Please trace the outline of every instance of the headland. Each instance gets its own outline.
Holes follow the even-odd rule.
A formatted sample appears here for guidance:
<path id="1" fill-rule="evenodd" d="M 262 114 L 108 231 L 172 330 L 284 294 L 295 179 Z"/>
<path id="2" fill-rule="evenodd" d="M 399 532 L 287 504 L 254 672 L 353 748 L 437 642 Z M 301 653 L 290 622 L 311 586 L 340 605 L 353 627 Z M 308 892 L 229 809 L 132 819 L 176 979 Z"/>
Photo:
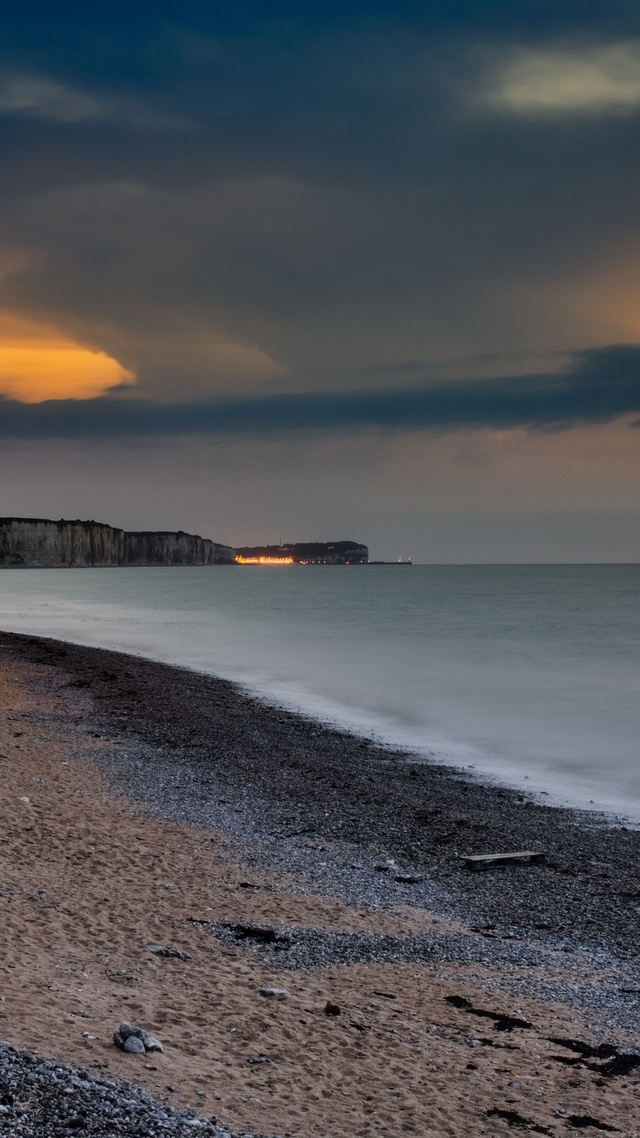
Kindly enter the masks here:
<path id="1" fill-rule="evenodd" d="M 368 546 L 349 540 L 326 543 L 292 543 L 285 545 L 236 548 L 181 531 L 128 531 L 90 520 L 59 520 L 5 517 L 0 519 L 0 567 L 11 568 L 27 567 L 41 568 L 164 566 L 253 565 L 344 565 L 368 563 Z"/>

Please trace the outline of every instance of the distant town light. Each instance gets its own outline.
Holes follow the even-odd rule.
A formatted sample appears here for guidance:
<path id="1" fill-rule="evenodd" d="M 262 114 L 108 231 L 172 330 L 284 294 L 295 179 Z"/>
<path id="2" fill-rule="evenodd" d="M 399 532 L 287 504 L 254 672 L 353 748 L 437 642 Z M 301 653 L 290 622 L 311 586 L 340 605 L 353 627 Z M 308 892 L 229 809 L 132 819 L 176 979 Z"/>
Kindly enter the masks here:
<path id="1" fill-rule="evenodd" d="M 235 562 L 239 564 L 248 565 L 290 565 L 294 563 L 293 557 L 273 557 L 269 556 L 249 557 L 245 557 L 241 555 L 236 555 Z"/>

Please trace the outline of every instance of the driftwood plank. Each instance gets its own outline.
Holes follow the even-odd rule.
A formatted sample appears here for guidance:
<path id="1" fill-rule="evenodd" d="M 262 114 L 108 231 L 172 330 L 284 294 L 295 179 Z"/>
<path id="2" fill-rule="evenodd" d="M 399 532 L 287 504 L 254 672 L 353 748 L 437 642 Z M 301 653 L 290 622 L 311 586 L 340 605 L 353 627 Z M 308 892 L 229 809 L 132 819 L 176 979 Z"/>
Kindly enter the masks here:
<path id="1" fill-rule="evenodd" d="M 541 851 L 526 851 L 521 851 L 495 854 L 473 855 L 467 855 L 463 858 L 466 868 L 473 870 L 511 864 L 545 864 L 545 853 Z"/>

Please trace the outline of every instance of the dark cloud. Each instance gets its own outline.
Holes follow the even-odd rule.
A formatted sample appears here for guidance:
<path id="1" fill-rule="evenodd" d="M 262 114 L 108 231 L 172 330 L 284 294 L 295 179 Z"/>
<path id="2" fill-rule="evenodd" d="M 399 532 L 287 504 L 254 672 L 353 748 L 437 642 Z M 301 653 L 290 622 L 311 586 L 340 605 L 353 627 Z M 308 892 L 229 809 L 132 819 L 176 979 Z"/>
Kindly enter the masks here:
<path id="1" fill-rule="evenodd" d="M 640 412 L 640 347 L 618 346 L 580 354 L 573 369 L 560 376 L 547 374 L 440 383 L 422 389 L 288 395 L 204 403 L 160 404 L 149 401 L 108 398 L 79 401 L 52 401 L 28 405 L 9 400 L 0 401 L 0 436 L 17 438 L 90 437 L 143 437 L 192 434 L 237 435 L 267 435 L 295 430 L 319 431 L 334 430 L 358 431 L 364 428 L 453 430 L 472 427 L 514 428 L 565 428 L 581 423 L 603 423 L 620 416 Z"/>
<path id="2" fill-rule="evenodd" d="M 140 395 L 170 400 L 226 394 L 232 385 L 212 362 L 205 340 L 212 333 L 264 354 L 296 390 L 351 388 L 350 374 L 378 365 L 392 383 L 399 360 L 424 359 L 426 369 L 447 356 L 560 350 L 632 334 L 608 327 L 585 336 L 586 320 L 570 295 L 574 282 L 622 259 L 640 227 L 640 113 L 611 119 L 522 121 L 500 113 L 467 114 L 460 98 L 514 45 L 574 44 L 640 34 L 640 11 L 628 3 L 388 3 L 360 0 L 352 5 L 291 3 L 222 5 L 186 2 L 110 6 L 108 18 L 74 3 L 10 18 L 3 44 L 6 81 L 0 119 L 0 240 L 33 254 L 32 269 L 2 281 L 0 304 L 47 321 L 110 353 L 141 377 Z M 546 293 L 565 284 L 566 307 L 544 302 Z"/>

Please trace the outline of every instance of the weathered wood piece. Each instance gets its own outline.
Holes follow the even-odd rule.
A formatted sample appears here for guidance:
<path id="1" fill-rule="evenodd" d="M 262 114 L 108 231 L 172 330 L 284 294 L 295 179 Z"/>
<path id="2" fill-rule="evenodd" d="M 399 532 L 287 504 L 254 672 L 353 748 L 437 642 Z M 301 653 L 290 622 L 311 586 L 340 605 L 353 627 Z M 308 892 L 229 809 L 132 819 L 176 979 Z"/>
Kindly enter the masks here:
<path id="1" fill-rule="evenodd" d="M 509 853 L 474 855 L 467 855 L 463 858 L 466 868 L 476 871 L 480 869 L 513 864 L 545 864 L 545 853 L 541 851 L 518 851 Z"/>

